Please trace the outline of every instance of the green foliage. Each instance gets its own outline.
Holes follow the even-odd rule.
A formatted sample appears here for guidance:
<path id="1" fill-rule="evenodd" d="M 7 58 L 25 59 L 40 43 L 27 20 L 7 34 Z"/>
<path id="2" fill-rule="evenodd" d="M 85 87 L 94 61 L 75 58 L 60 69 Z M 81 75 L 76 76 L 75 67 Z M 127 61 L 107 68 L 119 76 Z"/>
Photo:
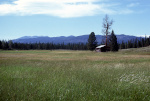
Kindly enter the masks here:
<path id="1" fill-rule="evenodd" d="M 115 36 L 113 29 L 112 32 L 110 36 L 110 50 L 113 51 L 118 51 L 119 47 L 118 46 L 117 39 L 116 34 Z"/>
<path id="2" fill-rule="evenodd" d="M 138 47 L 137 44 L 137 37 L 133 42 L 133 48 L 137 48 Z"/>
<path id="3" fill-rule="evenodd" d="M 150 45 L 150 37 L 148 38 L 145 37 L 145 38 L 136 39 L 138 38 L 130 40 L 127 41 L 129 42 L 125 43 L 125 47 L 124 48 L 124 43 L 123 41 L 120 45 L 120 49 L 134 48 L 146 47 Z"/>
<path id="4" fill-rule="evenodd" d="M 9 47 L 8 42 L 3 40 L 2 43 L 2 49 L 6 50 L 10 48 Z"/>
<path id="5" fill-rule="evenodd" d="M 77 50 L 87 50 L 87 45 L 83 43 L 70 43 L 66 44 L 62 43 L 61 44 L 47 43 L 39 43 L 41 42 L 37 43 L 13 43 L 10 39 L 7 43 L 7 41 L 0 41 L 0 49 L 9 50 L 15 49 L 20 50 L 49 50 L 58 49 L 62 49 Z"/>
<path id="6" fill-rule="evenodd" d="M 142 47 L 142 44 L 140 40 L 138 40 L 138 47 Z"/>
<path id="7" fill-rule="evenodd" d="M 0 39 L 0 49 L 2 49 L 2 41 Z"/>
<path id="8" fill-rule="evenodd" d="M 125 43 L 122 41 L 120 49 L 125 49 Z"/>
<path id="9" fill-rule="evenodd" d="M 150 44 L 150 38 L 146 38 L 145 41 L 145 46 L 149 46 Z"/>
<path id="10" fill-rule="evenodd" d="M 96 48 L 97 44 L 96 37 L 94 32 L 91 32 L 91 34 L 89 36 L 87 45 L 88 49 L 92 51 Z"/>
<path id="11" fill-rule="evenodd" d="M 9 48 L 11 51 L 13 43 L 12 40 L 9 40 L 8 43 L 8 48 L 9 46 L 8 50 Z"/>

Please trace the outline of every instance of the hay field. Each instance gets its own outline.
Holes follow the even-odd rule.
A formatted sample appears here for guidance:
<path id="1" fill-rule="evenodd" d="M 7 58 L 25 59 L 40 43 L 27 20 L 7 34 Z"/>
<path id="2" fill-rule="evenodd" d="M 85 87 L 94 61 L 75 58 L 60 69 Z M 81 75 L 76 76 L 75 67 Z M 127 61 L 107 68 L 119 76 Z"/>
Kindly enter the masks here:
<path id="1" fill-rule="evenodd" d="M 34 101 L 42 101 L 46 100 L 51 101 L 150 101 L 150 50 L 149 52 L 150 47 L 145 48 L 125 50 L 122 50 L 116 53 L 111 52 L 105 53 L 99 53 L 87 51 L 80 51 L 56 50 L 52 51 L 44 50 L 39 50 L 17 51 L 0 51 L 0 101 L 27 101 L 25 100 Z"/>

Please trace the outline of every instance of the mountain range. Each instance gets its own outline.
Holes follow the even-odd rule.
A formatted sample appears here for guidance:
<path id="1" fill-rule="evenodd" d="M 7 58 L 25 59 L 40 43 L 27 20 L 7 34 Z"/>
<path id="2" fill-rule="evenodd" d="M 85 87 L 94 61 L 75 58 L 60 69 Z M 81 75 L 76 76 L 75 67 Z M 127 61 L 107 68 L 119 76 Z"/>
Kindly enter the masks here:
<path id="1" fill-rule="evenodd" d="M 12 40 L 13 42 L 22 43 L 40 43 L 38 42 L 43 43 L 52 43 L 56 44 L 61 43 L 67 44 L 68 43 L 87 43 L 89 36 L 90 35 L 83 35 L 81 36 L 70 36 L 66 37 L 64 36 L 56 37 L 40 36 L 27 36 L 21 37 L 17 39 Z M 118 43 L 121 43 L 122 41 L 127 42 L 129 40 L 138 38 L 136 39 L 140 39 L 140 37 L 127 35 L 122 34 L 120 35 L 116 35 L 117 37 Z M 96 35 L 97 41 L 99 43 L 101 43 L 104 38 L 102 35 Z"/>

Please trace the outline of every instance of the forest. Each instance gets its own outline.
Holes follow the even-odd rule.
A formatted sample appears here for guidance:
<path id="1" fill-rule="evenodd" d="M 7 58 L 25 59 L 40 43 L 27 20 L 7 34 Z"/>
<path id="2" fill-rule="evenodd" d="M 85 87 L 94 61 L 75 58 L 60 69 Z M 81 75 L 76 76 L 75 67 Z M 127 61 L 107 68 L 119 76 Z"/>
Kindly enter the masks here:
<path id="1" fill-rule="evenodd" d="M 0 41 L 0 49 L 7 50 L 54 50 L 59 49 L 74 50 L 86 50 L 90 49 L 88 47 L 88 43 L 84 44 L 86 43 L 70 43 L 66 44 L 62 43 L 58 44 L 50 43 L 39 43 L 41 42 L 35 43 L 15 43 L 10 40 L 9 41 L 1 40 Z M 128 40 L 128 42 L 123 42 L 122 40 L 122 43 L 118 43 L 119 50 L 120 49 L 136 48 L 137 48 L 149 46 L 150 44 L 150 36 L 149 38 L 145 37 L 146 38 L 141 38 L 140 40 L 136 39 Z M 99 45 L 97 43 L 95 47 Z M 105 43 L 100 43 L 103 44 Z"/>

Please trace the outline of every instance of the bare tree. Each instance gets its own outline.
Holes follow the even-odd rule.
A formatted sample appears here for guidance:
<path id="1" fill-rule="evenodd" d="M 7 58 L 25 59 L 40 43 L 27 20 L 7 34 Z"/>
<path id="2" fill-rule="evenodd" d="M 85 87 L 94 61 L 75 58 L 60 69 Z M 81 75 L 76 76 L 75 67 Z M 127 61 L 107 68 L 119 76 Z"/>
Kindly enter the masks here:
<path id="1" fill-rule="evenodd" d="M 113 20 L 109 21 L 109 18 L 107 14 L 103 20 L 103 27 L 102 32 L 106 38 L 105 44 L 107 47 L 107 40 L 108 42 L 107 38 L 108 40 L 108 35 L 110 35 L 110 31 L 108 30 L 110 30 L 113 23 Z"/>

